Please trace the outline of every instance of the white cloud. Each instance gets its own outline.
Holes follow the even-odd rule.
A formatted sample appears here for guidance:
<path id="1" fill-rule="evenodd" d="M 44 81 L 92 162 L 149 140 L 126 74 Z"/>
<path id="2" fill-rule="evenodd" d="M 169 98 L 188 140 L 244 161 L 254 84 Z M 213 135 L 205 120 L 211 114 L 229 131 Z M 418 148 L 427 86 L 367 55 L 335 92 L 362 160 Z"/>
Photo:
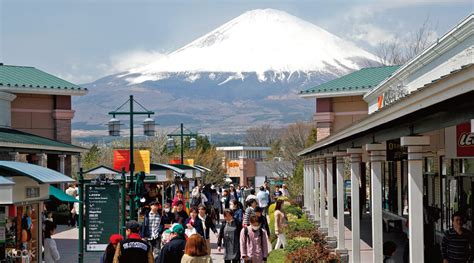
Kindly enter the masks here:
<path id="1" fill-rule="evenodd" d="M 135 50 L 134 51 L 130 51 L 111 56 L 110 61 L 110 65 L 109 72 L 112 73 L 124 72 L 133 68 L 140 67 L 156 61 L 163 58 L 166 54 L 159 52 L 155 51 Z"/>
<path id="2" fill-rule="evenodd" d="M 379 43 L 388 41 L 389 42 L 396 41 L 397 38 L 394 34 L 375 25 L 366 23 L 368 24 L 360 24 L 353 28 L 352 38 L 363 41 L 367 42 L 370 46 L 377 46 Z"/>

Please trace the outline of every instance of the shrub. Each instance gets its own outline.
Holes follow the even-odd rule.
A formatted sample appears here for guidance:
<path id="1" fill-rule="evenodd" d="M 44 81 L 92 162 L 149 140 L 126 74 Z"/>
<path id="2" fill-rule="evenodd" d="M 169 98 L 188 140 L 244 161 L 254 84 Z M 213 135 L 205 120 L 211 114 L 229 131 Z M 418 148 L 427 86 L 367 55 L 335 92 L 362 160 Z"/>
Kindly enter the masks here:
<path id="1" fill-rule="evenodd" d="M 287 238 L 292 239 L 298 237 L 303 237 L 310 238 L 314 243 L 318 243 L 323 245 L 327 244 L 326 243 L 324 236 L 315 228 L 314 228 L 310 230 L 290 231 L 289 233 L 288 231 Z"/>
<path id="2" fill-rule="evenodd" d="M 284 207 L 284 210 L 287 215 L 291 214 L 297 216 L 299 218 L 301 218 L 303 214 L 303 212 L 301 208 L 297 206 L 291 205 L 291 204 L 289 205 Z"/>
<path id="3" fill-rule="evenodd" d="M 287 256 L 287 252 L 285 250 L 281 249 L 276 249 L 278 250 L 272 250 L 270 253 L 268 258 L 267 259 L 267 263 L 281 263 L 285 260 Z"/>
<path id="4" fill-rule="evenodd" d="M 296 250 L 292 252 L 287 254 L 287 260 L 291 262 L 303 263 L 322 262 L 340 262 L 340 258 L 334 254 L 329 252 L 329 250 L 325 249 L 323 245 L 315 243 L 309 246 L 303 247 Z"/>
<path id="5" fill-rule="evenodd" d="M 285 249 L 288 253 L 291 253 L 301 248 L 307 247 L 313 245 L 314 243 L 310 238 L 304 237 L 294 237 L 296 238 L 292 239 L 289 240 Z"/>
<path id="6" fill-rule="evenodd" d="M 293 222 L 289 222 L 288 227 L 289 225 L 289 232 L 302 231 L 312 230 L 316 228 L 316 227 L 313 223 L 308 220 L 306 215 L 304 215 L 300 218 Z"/>

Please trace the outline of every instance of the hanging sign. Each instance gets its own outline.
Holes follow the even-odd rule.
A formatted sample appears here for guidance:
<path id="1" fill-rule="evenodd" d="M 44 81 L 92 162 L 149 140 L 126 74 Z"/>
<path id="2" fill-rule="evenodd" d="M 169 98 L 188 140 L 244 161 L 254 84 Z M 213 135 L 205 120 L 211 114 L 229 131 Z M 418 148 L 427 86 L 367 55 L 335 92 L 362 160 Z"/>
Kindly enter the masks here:
<path id="1" fill-rule="evenodd" d="M 134 156 L 135 172 L 140 172 L 142 171 L 148 174 L 150 173 L 150 150 L 134 150 Z M 123 167 L 127 173 L 129 171 L 130 155 L 130 151 L 125 149 L 118 149 L 113 151 L 113 155 L 114 159 L 113 166 L 114 169 L 120 171 Z"/>
<path id="2" fill-rule="evenodd" d="M 474 133 L 471 133 L 471 126 L 469 122 L 465 123 L 463 123 L 456 126 L 456 140 L 457 156 L 462 157 L 470 157 L 474 156 Z"/>
<path id="3" fill-rule="evenodd" d="M 408 151 L 407 147 L 402 147 L 400 138 L 392 140 L 388 140 L 386 143 L 386 157 L 387 161 L 396 161 L 407 160 L 408 155 Z"/>
<path id="4" fill-rule="evenodd" d="M 116 208 L 119 207 L 119 185 L 94 185 L 90 184 L 85 186 L 85 198 L 86 208 L 85 212 L 86 220 L 86 251 L 104 251 L 109 241 L 110 235 L 114 234 L 119 232 L 119 209 Z"/>

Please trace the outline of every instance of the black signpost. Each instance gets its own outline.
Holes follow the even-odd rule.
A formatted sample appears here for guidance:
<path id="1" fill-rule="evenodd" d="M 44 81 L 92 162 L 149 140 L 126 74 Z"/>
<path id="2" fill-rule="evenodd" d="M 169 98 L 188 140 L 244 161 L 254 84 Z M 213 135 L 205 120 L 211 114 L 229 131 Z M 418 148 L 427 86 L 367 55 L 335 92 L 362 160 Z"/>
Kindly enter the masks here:
<path id="1" fill-rule="evenodd" d="M 86 251 L 104 251 L 109 241 L 110 235 L 119 233 L 119 209 L 120 193 L 118 184 L 86 184 L 85 187 L 86 221 L 86 242 L 85 247 Z"/>

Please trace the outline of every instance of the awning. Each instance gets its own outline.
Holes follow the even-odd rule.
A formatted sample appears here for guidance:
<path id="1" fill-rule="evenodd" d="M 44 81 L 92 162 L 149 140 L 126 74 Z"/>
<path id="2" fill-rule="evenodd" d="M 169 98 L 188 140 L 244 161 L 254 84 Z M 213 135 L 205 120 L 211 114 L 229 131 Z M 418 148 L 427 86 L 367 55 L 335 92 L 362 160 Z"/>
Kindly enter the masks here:
<path id="1" fill-rule="evenodd" d="M 12 181 L 2 176 L 0 176 L 0 186 L 9 185 L 15 185 L 15 182 Z"/>
<path id="2" fill-rule="evenodd" d="M 195 165 L 195 167 L 200 168 L 202 170 L 203 170 L 207 172 L 211 172 L 211 169 L 208 168 L 200 165 Z"/>
<path id="3" fill-rule="evenodd" d="M 76 199 L 69 195 L 65 193 L 59 189 L 53 186 L 50 186 L 50 196 L 52 196 L 61 201 L 66 202 L 78 202 L 80 201 Z"/>
<path id="4" fill-rule="evenodd" d="M 87 174 L 92 174 L 96 175 L 107 174 L 120 174 L 121 172 L 106 166 L 102 165 L 98 166 L 82 173 Z"/>
<path id="5" fill-rule="evenodd" d="M 150 170 L 171 170 L 179 174 L 184 174 L 187 173 L 183 170 L 174 166 L 166 164 L 156 164 L 152 163 L 150 166 Z"/>
<path id="6" fill-rule="evenodd" d="M 51 169 L 28 163 L 21 162 L 7 161 L 0 161 L 0 174 L 11 177 L 16 176 L 26 176 L 31 178 L 41 184 L 42 183 L 50 184 L 55 183 L 62 183 L 75 182 L 72 178 Z"/>

